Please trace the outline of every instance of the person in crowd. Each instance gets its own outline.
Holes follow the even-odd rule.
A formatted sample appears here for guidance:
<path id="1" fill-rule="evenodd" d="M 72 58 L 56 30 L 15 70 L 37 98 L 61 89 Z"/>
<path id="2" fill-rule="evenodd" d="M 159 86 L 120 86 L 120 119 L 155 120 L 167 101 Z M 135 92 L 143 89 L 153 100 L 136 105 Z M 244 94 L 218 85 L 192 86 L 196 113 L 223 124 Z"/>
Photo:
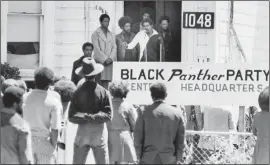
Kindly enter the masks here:
<path id="1" fill-rule="evenodd" d="M 132 133 L 134 132 L 135 125 L 137 117 L 137 113 L 132 104 L 129 104 L 125 99 L 129 91 L 127 83 L 113 81 L 109 88 L 110 93 L 113 97 L 112 101 L 113 109 L 113 120 L 108 123 L 109 139 L 108 144 L 109 142 L 110 164 L 133 163 L 137 160 L 134 145 Z"/>
<path id="2" fill-rule="evenodd" d="M 117 61 L 117 50 L 115 37 L 113 33 L 108 29 L 110 19 L 109 15 L 105 14 L 102 14 L 99 19 L 100 21 L 101 26 L 92 34 L 92 42 L 94 46 L 94 53 L 95 53 L 94 57 L 96 61 L 104 66 L 104 71 L 98 76 L 96 80 L 106 89 L 108 89 L 109 82 L 112 80 L 112 72 L 113 66 L 112 68 L 113 61 Z"/>
<path id="3" fill-rule="evenodd" d="M 248 132 L 253 132 L 253 127 L 254 117 L 258 111 L 258 109 L 254 106 L 252 106 L 248 108 L 245 112 L 245 131 Z M 239 120 L 237 123 L 237 129 L 239 132 Z"/>
<path id="4" fill-rule="evenodd" d="M 112 105 L 111 101 L 110 96 L 107 90 L 95 82 L 95 76 L 101 73 L 104 68 L 102 64 L 97 64 L 93 58 L 84 58 L 82 67 L 80 67 L 74 72 L 77 74 L 85 78 L 85 82 L 80 86 L 75 91 L 71 100 L 70 108 L 68 113 L 69 121 L 75 124 L 78 124 L 78 127 L 75 139 L 74 146 L 73 164 L 85 164 L 88 153 L 91 147 L 93 150 L 95 160 L 97 164 L 109 164 L 108 143 L 108 132 L 106 122 L 112 120 Z"/>
<path id="5" fill-rule="evenodd" d="M 142 21 L 140 21 L 136 23 L 134 25 L 133 23 L 132 29 L 131 31 L 136 34 L 142 30 L 144 30 L 144 28 L 142 24 Z M 151 18 L 151 17 L 153 14 L 153 13 L 152 9 L 148 8 L 144 8 L 144 11 L 142 16 L 142 20 L 146 19 Z"/>
<path id="6" fill-rule="evenodd" d="M 66 152 L 65 151 L 66 147 L 67 136 L 66 138 L 66 133 L 68 125 L 68 112 L 71 98 L 72 98 L 74 91 L 75 93 L 76 88 L 75 84 L 71 81 L 67 79 L 63 79 L 56 82 L 56 84 L 54 86 L 54 91 L 56 91 L 61 96 L 61 100 L 63 108 L 62 121 L 62 129 L 60 133 L 60 137 L 58 145 L 59 148 L 58 153 L 58 163 L 63 164 L 65 164 L 65 160 L 64 159 L 69 155 L 65 155 L 68 153 Z M 61 161 L 60 159 L 61 157 Z"/>
<path id="7" fill-rule="evenodd" d="M 168 104 L 164 101 L 167 95 L 167 91 L 166 86 L 162 83 L 155 83 L 150 86 L 150 90 L 152 98 L 154 102 L 152 105 L 146 106 L 138 112 L 140 112 L 135 126 L 134 136 L 134 140 L 137 156 L 139 163 L 144 164 L 173 164 L 182 162 L 183 151 L 185 146 L 185 127 L 184 120 L 182 114 L 180 110 Z"/>
<path id="8" fill-rule="evenodd" d="M 35 156 L 35 163 L 40 164 L 55 164 L 56 160 L 55 159 L 56 155 L 55 151 L 58 140 L 59 131 L 61 128 L 61 122 L 62 110 L 63 108 L 61 102 L 52 92 L 48 91 L 48 89 L 53 82 L 54 78 L 54 72 L 50 69 L 46 67 L 40 67 L 35 71 L 34 75 L 35 89 L 32 90 L 25 95 L 25 102 L 23 108 L 23 116 L 26 121 L 30 124 L 32 135 L 33 151 Z"/>
<path id="9" fill-rule="evenodd" d="M 63 80 L 59 80 L 54 86 L 54 91 L 55 91 L 61 96 L 61 100 L 63 108 L 63 119 L 66 120 L 67 118 L 65 117 L 67 113 L 66 113 L 69 108 L 70 101 L 72 97 L 74 92 L 75 92 L 76 88 L 75 84 L 71 81 L 67 79 L 61 79 Z"/>
<path id="10" fill-rule="evenodd" d="M 260 105 L 261 112 L 259 112 L 254 116 L 253 129 L 253 133 L 256 137 L 257 135 L 257 139 L 254 151 L 253 156 L 252 164 L 269 164 L 269 126 L 270 122 L 269 117 L 270 119 L 269 108 L 269 87 L 266 87 L 260 94 L 258 99 L 259 107 Z"/>
<path id="11" fill-rule="evenodd" d="M 19 86 L 18 81 L 17 81 L 14 79 L 6 79 L 6 81 L 5 79 L 1 85 L 1 92 L 4 93 L 4 92 L 8 87 L 13 86 Z"/>
<path id="12" fill-rule="evenodd" d="M 93 53 L 94 47 L 92 43 L 87 42 L 85 43 L 84 43 L 82 47 L 83 55 L 84 56 L 82 56 L 77 60 L 73 63 L 72 73 L 71 78 L 71 80 L 76 86 L 77 84 L 83 77 L 81 77 L 75 73 L 75 70 L 80 67 L 82 66 L 82 61 L 84 57 L 92 57 Z"/>
<path id="13" fill-rule="evenodd" d="M 132 42 L 128 44 L 126 43 L 124 44 L 127 50 L 128 49 L 133 49 L 139 42 L 140 50 L 139 61 L 147 61 L 153 62 L 162 61 L 166 60 L 164 59 L 163 42 L 161 38 L 158 34 L 156 30 L 153 29 L 153 21 L 149 18 L 147 18 L 142 21 L 142 24 L 145 30 L 138 32 Z"/>
<path id="14" fill-rule="evenodd" d="M 172 34 L 169 28 L 169 26 L 170 20 L 168 16 L 164 16 L 160 18 L 160 22 L 158 23 L 160 23 L 159 34 L 161 37 L 163 41 L 164 45 L 163 50 L 164 48 L 163 52 L 164 50 L 165 61 L 170 61 L 171 53 L 171 46 L 172 38 Z"/>
<path id="15" fill-rule="evenodd" d="M 0 109 L 4 107 L 2 100 L 3 95 L 2 90 L 3 89 L 0 89 L 1 91 L 0 104 Z M 1 74 L 1 88 L 2 86 L 2 85 L 5 80 L 5 79 Z"/>
<path id="16" fill-rule="evenodd" d="M 5 79 L 1 74 L 1 86 L 2 84 L 5 80 Z"/>
<path id="17" fill-rule="evenodd" d="M 1 83 L 1 94 L 0 105 L 0 109 L 4 108 L 3 99 L 2 101 L 3 97 L 2 99 L 3 96 L 2 96 L 4 92 L 8 87 L 13 86 L 19 86 L 18 81 L 17 81 L 13 79 L 7 79 L 2 82 L 4 83 Z"/>
<path id="18" fill-rule="evenodd" d="M 139 59 L 138 53 L 139 51 L 139 45 L 137 45 L 134 49 L 128 50 L 125 48 L 123 43 L 127 43 L 128 44 L 132 41 L 135 36 L 135 35 L 131 30 L 132 19 L 128 16 L 123 16 L 125 17 L 120 18 L 118 22 L 119 27 L 123 30 L 122 31 L 120 34 L 116 35 L 117 54 L 117 61 L 138 61 Z"/>
<path id="19" fill-rule="evenodd" d="M 25 81 L 21 79 L 16 81 L 18 81 L 18 86 L 25 91 L 23 92 L 26 93 L 28 89 Z"/>
<path id="20" fill-rule="evenodd" d="M 12 86 L 7 88 L 4 92 L 3 101 L 5 107 L 0 109 L 1 117 L 1 164 L 33 164 L 33 157 L 31 141 L 31 133 L 30 128 L 28 124 L 16 111 L 21 111 L 22 108 L 24 91 L 18 87 Z"/>

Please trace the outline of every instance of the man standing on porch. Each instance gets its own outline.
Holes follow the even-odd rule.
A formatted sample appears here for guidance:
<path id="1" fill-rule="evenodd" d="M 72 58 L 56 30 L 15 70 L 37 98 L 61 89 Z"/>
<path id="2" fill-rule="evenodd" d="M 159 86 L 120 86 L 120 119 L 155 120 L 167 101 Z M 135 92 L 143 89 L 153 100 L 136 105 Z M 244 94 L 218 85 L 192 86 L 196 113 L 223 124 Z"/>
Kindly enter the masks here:
<path id="1" fill-rule="evenodd" d="M 137 61 L 139 60 L 139 56 L 138 51 L 139 53 L 139 49 L 138 44 L 134 49 L 128 50 L 126 50 L 124 46 L 124 42 L 129 43 L 134 39 L 135 35 L 131 30 L 132 19 L 128 16 L 124 16 L 119 19 L 118 24 L 122 31 L 120 34 L 116 35 L 117 53 L 117 61 Z"/>
<path id="2" fill-rule="evenodd" d="M 98 83 L 100 78 L 100 84 L 106 89 L 108 89 L 109 82 L 112 80 L 112 69 L 113 69 L 112 65 L 113 61 L 117 61 L 117 52 L 115 36 L 108 28 L 110 20 L 110 16 L 106 14 L 102 14 L 99 19 L 100 21 L 101 26 L 92 34 L 92 42 L 94 46 L 94 58 L 96 62 L 102 64 L 104 67 L 104 71 L 103 71 L 100 76 L 99 74 L 96 80 L 97 80 Z"/>
<path id="3" fill-rule="evenodd" d="M 142 21 L 140 21 L 138 22 L 134 24 L 133 23 L 132 29 L 131 31 L 136 34 L 142 30 L 144 30 L 144 28 L 142 24 Z M 142 9 L 144 10 L 142 17 L 142 20 L 150 18 L 153 16 L 153 10 L 150 8 L 146 8 Z"/>
<path id="4" fill-rule="evenodd" d="M 76 86 L 77 84 L 83 77 L 80 76 L 75 73 L 75 70 L 80 67 L 82 66 L 82 62 L 83 58 L 88 57 L 92 57 L 92 53 L 94 48 L 93 46 L 94 45 L 88 42 L 87 42 L 83 44 L 82 48 L 84 55 L 82 56 L 77 60 L 73 63 L 73 67 L 72 71 L 71 80 Z"/>
<path id="5" fill-rule="evenodd" d="M 159 35 L 158 32 L 154 29 L 153 28 L 153 21 L 149 18 L 147 18 L 142 21 L 143 28 L 145 29 L 136 34 L 136 35 L 132 42 L 128 44 L 126 42 L 125 45 L 126 49 L 133 49 L 139 42 L 140 50 L 139 61 L 154 62 L 156 62 L 161 61 L 159 62 L 165 61 L 164 52 L 164 48 L 163 50 L 164 44 L 162 39 Z"/>

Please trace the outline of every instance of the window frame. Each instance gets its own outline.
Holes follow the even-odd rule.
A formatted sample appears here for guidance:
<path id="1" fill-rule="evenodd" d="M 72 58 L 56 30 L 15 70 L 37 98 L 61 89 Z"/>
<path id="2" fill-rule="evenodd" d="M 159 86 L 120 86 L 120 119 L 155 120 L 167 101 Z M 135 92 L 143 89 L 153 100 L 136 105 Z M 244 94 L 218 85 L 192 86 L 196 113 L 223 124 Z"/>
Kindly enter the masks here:
<path id="1" fill-rule="evenodd" d="M 5 29 L 7 29 L 7 24 L 9 16 L 15 15 L 16 16 L 27 16 L 32 17 L 30 16 L 39 17 L 39 58 L 39 62 L 38 67 L 43 66 L 44 64 L 44 23 L 44 1 L 41 1 L 41 12 L 39 13 L 25 13 L 19 12 L 17 13 L 8 11 L 8 1 L 5 7 L 7 7 L 5 15 L 6 17 L 3 22 L 1 21 L 4 26 L 6 26 Z M 36 69 L 20 69 L 20 75 L 23 80 L 30 81 L 28 80 L 32 81 L 33 79 L 33 74 L 35 70 Z M 1 63 L 7 62 L 7 52 L 4 48 L 5 52 L 3 51 L 2 50 L 1 60 L 2 58 Z M 5 44 L 3 44 L 6 48 L 7 46 L 8 41 L 7 38 L 7 30 L 1 30 L 1 31 L 5 33 L 2 41 L 2 43 L 4 39 Z M 2 27 L 0 28 L 2 29 Z M 2 53 L 4 52 L 4 54 Z M 1 37 L 2 39 L 2 36 Z"/>

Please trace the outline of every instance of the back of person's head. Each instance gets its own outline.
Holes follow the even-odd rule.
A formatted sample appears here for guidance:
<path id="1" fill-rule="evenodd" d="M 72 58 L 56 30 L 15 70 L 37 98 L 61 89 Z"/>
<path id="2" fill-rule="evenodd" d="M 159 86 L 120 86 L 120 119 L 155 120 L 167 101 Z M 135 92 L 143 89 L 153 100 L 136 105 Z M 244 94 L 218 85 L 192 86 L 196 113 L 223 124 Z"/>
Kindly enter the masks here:
<path id="1" fill-rule="evenodd" d="M 54 87 L 54 91 L 56 91 L 61 97 L 61 101 L 64 102 L 69 102 L 71 99 L 73 95 L 75 90 L 76 90 L 76 88 L 75 84 L 71 81 L 66 79 L 61 79 L 63 80 L 60 80 L 56 83 Z"/>
<path id="2" fill-rule="evenodd" d="M 110 84 L 109 89 L 109 91 L 111 95 L 115 98 L 126 98 L 129 91 L 128 85 L 129 84 L 122 81 L 114 81 Z"/>
<path id="3" fill-rule="evenodd" d="M 18 81 L 13 79 L 8 79 L 4 80 L 1 86 L 1 90 L 3 94 L 4 92 L 8 87 L 15 86 L 19 86 Z"/>
<path id="4" fill-rule="evenodd" d="M 156 83 L 155 83 L 150 86 L 150 89 L 151 95 L 154 101 L 155 100 L 161 99 L 164 100 L 167 96 L 167 89 L 164 83 L 158 83 L 160 82 Z"/>
<path id="5" fill-rule="evenodd" d="M 18 81 L 18 87 L 19 87 L 25 91 L 26 93 L 27 91 L 27 86 L 25 81 L 21 79 L 16 81 Z"/>
<path id="6" fill-rule="evenodd" d="M 269 111 L 269 86 L 265 88 L 260 94 L 258 99 L 259 105 L 262 111 L 270 112 Z"/>
<path id="7" fill-rule="evenodd" d="M 47 90 L 49 86 L 53 83 L 54 79 L 54 72 L 50 69 L 46 67 L 41 67 L 36 70 L 34 75 L 35 85 L 37 89 L 46 90 Z"/>
<path id="8" fill-rule="evenodd" d="M 11 86 L 7 88 L 4 92 L 3 101 L 4 107 L 8 108 L 12 108 L 14 105 L 14 103 L 20 104 L 19 103 L 22 101 L 24 93 L 23 89 L 19 88 L 21 87 L 13 86 Z"/>

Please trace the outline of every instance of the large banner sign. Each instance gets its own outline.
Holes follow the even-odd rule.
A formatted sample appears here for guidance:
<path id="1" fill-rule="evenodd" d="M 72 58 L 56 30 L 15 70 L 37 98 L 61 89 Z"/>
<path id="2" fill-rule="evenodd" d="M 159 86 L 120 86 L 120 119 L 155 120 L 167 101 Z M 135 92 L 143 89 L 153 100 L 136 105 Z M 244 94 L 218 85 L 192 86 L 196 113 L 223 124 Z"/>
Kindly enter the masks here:
<path id="1" fill-rule="evenodd" d="M 152 102 L 149 90 L 150 85 L 155 82 L 163 82 L 167 85 L 168 96 L 166 100 L 168 103 L 176 105 L 214 105 L 218 106 L 235 105 L 258 106 L 258 95 L 265 87 L 269 85 L 269 66 L 267 63 L 258 65 L 250 64 L 209 64 L 187 63 L 170 63 L 147 62 L 141 63 L 133 62 L 115 62 L 113 69 L 113 80 L 118 80 L 127 81 L 131 87 L 127 99 L 130 103 L 137 104 L 148 104 Z"/>

